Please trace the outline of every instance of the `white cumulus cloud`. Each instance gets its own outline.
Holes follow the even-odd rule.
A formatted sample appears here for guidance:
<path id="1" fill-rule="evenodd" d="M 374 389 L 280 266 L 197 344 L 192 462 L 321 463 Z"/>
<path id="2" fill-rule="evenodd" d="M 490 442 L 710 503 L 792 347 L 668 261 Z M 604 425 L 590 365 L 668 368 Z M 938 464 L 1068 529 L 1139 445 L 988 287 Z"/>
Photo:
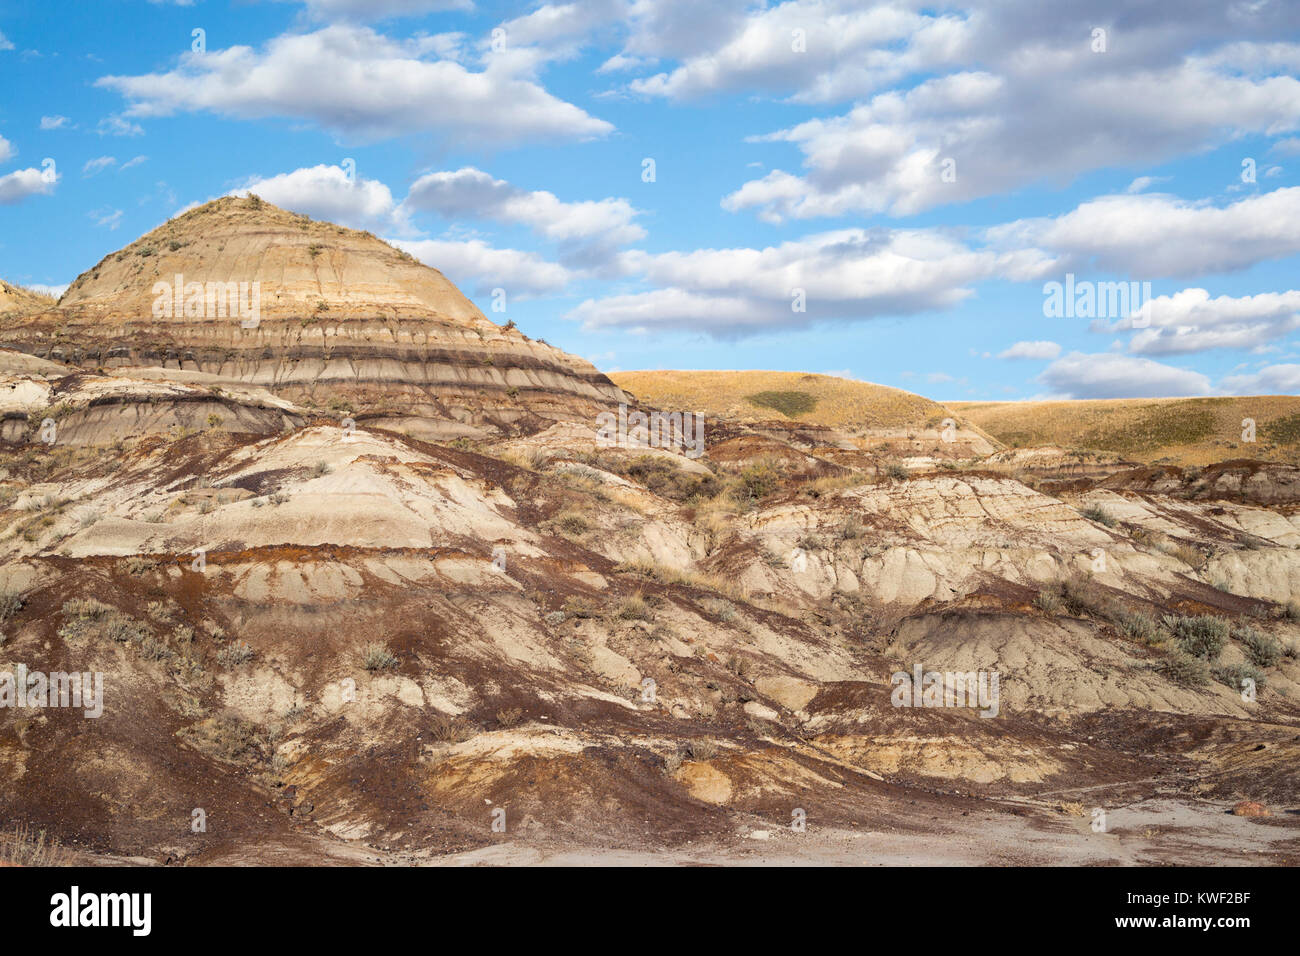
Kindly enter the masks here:
<path id="1" fill-rule="evenodd" d="M 1021 341 L 1014 344 L 999 354 L 998 359 L 1026 359 L 1045 360 L 1058 358 L 1061 351 L 1061 346 L 1055 342 L 1047 341 Z"/>
<path id="2" fill-rule="evenodd" d="M 388 186 L 379 181 L 355 175 L 351 178 L 342 167 L 333 165 L 317 165 L 266 178 L 254 178 L 230 194 L 241 195 L 253 193 L 277 206 L 320 219 L 364 230 L 391 230 L 404 231 L 407 227 Z"/>
<path id="3" fill-rule="evenodd" d="M 432 239 L 413 240 L 391 239 L 392 244 L 408 252 L 425 264 L 437 269 L 460 288 L 472 290 L 479 297 L 490 296 L 495 288 L 504 290 L 508 301 L 561 291 L 572 279 L 574 275 L 562 265 L 548 261 L 533 252 L 493 247 L 481 240 L 454 240 Z"/>
<path id="4" fill-rule="evenodd" d="M 1072 352 L 1050 364 L 1036 379 L 1061 397 L 1083 399 L 1167 397 L 1181 397 L 1213 394 L 1210 380 L 1204 374 L 1163 364 L 1149 359 L 1113 353 L 1090 354 Z"/>
<path id="5" fill-rule="evenodd" d="M 626 199 L 618 198 L 564 202 L 550 192 L 524 190 L 473 167 L 465 167 L 458 170 L 429 173 L 416 180 L 403 204 L 405 210 L 433 212 L 448 219 L 486 219 L 508 224 L 522 224 L 537 234 L 560 244 L 577 258 L 579 251 L 590 252 L 594 246 L 607 254 L 614 247 L 639 240 L 646 235 L 645 230 L 634 222 L 637 212 Z"/>
<path id="6" fill-rule="evenodd" d="M 549 93 L 533 80 L 518 75 L 506 64 L 492 62 L 479 72 L 439 55 L 446 53 L 446 38 L 424 37 L 398 42 L 361 25 L 335 24 L 311 33 L 279 35 L 259 51 L 245 45 L 183 56 L 177 69 L 140 76 L 103 76 L 96 84 L 119 92 L 129 100 L 131 117 L 164 116 L 183 111 L 206 111 L 242 118 L 287 117 L 311 120 L 336 133 L 364 140 L 424 132 L 456 139 L 458 143 L 501 144 L 546 139 L 590 138 L 606 134 L 614 127 Z"/>
<path id="7" fill-rule="evenodd" d="M 15 171 L 0 177 L 0 204 L 14 204 L 30 196 L 51 193 L 58 180 L 39 169 L 29 168 Z"/>
<path id="8" fill-rule="evenodd" d="M 1189 288 L 1169 296 L 1155 297 L 1130 316 L 1110 326 L 1110 330 L 1137 330 L 1129 342 L 1130 352 L 1152 355 L 1184 354 L 1219 348 L 1257 349 L 1300 328 L 1300 291 L 1293 290 L 1281 293 L 1262 293 L 1243 297 L 1220 296 L 1212 298 L 1204 288 Z"/>

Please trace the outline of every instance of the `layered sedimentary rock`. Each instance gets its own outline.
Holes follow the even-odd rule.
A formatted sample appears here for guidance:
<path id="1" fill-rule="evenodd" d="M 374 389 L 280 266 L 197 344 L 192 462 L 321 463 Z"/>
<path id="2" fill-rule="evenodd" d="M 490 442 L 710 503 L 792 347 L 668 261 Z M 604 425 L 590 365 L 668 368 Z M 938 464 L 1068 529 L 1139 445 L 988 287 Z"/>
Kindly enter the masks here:
<path id="1" fill-rule="evenodd" d="M 537 431 L 558 419 L 587 420 L 626 396 L 590 363 L 489 320 L 444 275 L 370 235 L 294 214 L 252 198 L 224 198 L 186 212 L 104 260 L 78 278 L 55 307 L 7 316 L 0 324 L 0 345 L 89 369 L 148 366 L 199 371 L 262 387 L 295 401 L 436 437 Z"/>

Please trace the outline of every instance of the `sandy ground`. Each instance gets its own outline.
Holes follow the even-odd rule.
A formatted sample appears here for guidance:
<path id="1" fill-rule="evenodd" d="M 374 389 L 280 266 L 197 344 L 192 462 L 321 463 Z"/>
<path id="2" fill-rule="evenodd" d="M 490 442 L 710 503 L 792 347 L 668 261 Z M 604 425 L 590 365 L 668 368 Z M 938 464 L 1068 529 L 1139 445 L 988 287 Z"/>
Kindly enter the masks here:
<path id="1" fill-rule="evenodd" d="M 926 808 L 914 830 L 821 828 L 811 821 L 803 834 L 756 819 L 739 822 L 733 839 L 663 848 L 577 846 L 535 837 L 504 835 L 493 845 L 441 856 L 381 852 L 360 844 L 309 840 L 298 846 L 242 848 L 208 856 L 203 863 L 221 865 L 502 866 L 1260 866 L 1300 866 L 1300 814 L 1287 810 L 1262 820 L 1232 816 L 1228 802 L 1194 802 L 1158 797 L 1107 810 L 1106 832 L 1093 832 L 1090 818 L 1007 802 L 954 817 L 937 816 L 941 808 Z"/>
<path id="2" fill-rule="evenodd" d="M 428 861 L 432 865 L 583 866 L 731 865 L 746 866 L 972 866 L 999 865 L 1071 866 L 1118 865 L 1182 865 L 1227 866 L 1300 864 L 1300 820 L 1292 815 L 1258 820 L 1231 816 L 1228 804 L 1153 800 L 1107 812 L 1107 833 L 1092 832 L 1090 819 L 1064 815 L 1020 817 L 1003 813 L 979 812 L 945 823 L 944 832 L 912 833 L 809 828 L 804 834 L 768 828 L 766 840 L 738 834 L 733 844 L 692 845 L 664 850 L 566 848 L 519 842 L 510 842 Z"/>

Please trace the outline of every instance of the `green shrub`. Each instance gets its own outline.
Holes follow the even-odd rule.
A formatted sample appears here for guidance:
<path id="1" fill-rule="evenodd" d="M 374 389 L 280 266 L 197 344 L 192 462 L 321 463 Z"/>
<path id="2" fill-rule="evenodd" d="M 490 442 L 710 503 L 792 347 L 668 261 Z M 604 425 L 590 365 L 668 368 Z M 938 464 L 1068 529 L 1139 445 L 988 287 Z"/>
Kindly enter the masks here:
<path id="1" fill-rule="evenodd" d="M 169 661 L 175 658 L 175 653 L 163 642 L 146 633 L 139 642 L 140 652 L 145 659 L 153 661 Z"/>
<path id="2" fill-rule="evenodd" d="M 769 462 L 750 464 L 739 473 L 739 491 L 742 497 L 752 500 L 759 500 L 771 494 L 779 488 L 782 476 L 778 468 Z"/>
<path id="3" fill-rule="evenodd" d="M 1095 586 L 1086 580 L 1072 578 L 1061 582 L 1058 586 L 1063 605 L 1070 614 L 1080 616 L 1087 614 L 1104 619 L 1112 619 L 1118 612 L 1116 606 L 1102 595 Z"/>
<path id="4" fill-rule="evenodd" d="M 812 411 L 817 403 L 816 397 L 809 393 L 798 391 L 765 391 L 747 396 L 748 401 L 758 406 L 772 409 L 788 417 L 794 418 Z"/>
<path id="5" fill-rule="evenodd" d="M 643 455 L 628 463 L 598 461 L 596 465 L 637 482 L 656 495 L 678 501 L 684 502 L 696 496 L 708 498 L 715 497 L 721 490 L 721 485 L 712 475 L 702 476 L 686 472 L 671 461 L 655 456 Z"/>
<path id="6" fill-rule="evenodd" d="M 127 560 L 126 564 L 127 572 L 135 576 L 139 576 L 157 568 L 157 562 L 141 556 L 133 556 Z M 161 514 L 157 519 L 161 522 Z"/>
<path id="7" fill-rule="evenodd" d="M 1156 645 L 1164 642 L 1168 635 L 1161 627 L 1156 620 L 1147 614 L 1121 609 L 1116 612 L 1114 620 L 1121 632 L 1131 639 L 1149 645 Z"/>
<path id="8" fill-rule="evenodd" d="M 1243 691 L 1243 681 L 1248 678 L 1254 680 L 1257 690 L 1265 685 L 1265 676 L 1263 672 L 1249 663 L 1240 663 L 1233 665 L 1221 665 L 1213 668 L 1212 673 L 1215 680 L 1236 691 Z"/>
<path id="9" fill-rule="evenodd" d="M 1103 525 L 1109 528 L 1114 527 L 1117 521 L 1114 516 L 1099 505 L 1090 505 L 1080 512 L 1083 517 L 1089 520 Z"/>
<path id="10" fill-rule="evenodd" d="M 701 604 L 705 611 L 717 617 L 725 623 L 729 623 L 737 618 L 737 612 L 734 606 L 729 601 L 714 599 L 707 599 L 701 602 Z"/>
<path id="11" fill-rule="evenodd" d="M 805 532 L 800 535 L 796 541 L 796 546 L 800 549 L 806 552 L 814 552 L 824 548 L 825 544 L 821 538 L 813 534 Z"/>
<path id="12" fill-rule="evenodd" d="M 24 601 L 18 591 L 7 588 L 0 590 L 0 623 L 6 622 L 16 614 L 23 607 Z"/>
<path id="13" fill-rule="evenodd" d="M 66 619 L 59 631 L 59 637 L 64 640 L 109 640 L 119 643 L 142 643 L 147 635 L 146 629 L 132 618 L 117 609 L 92 598 L 76 598 L 65 602 L 61 609 Z"/>
<path id="14" fill-rule="evenodd" d="M 1208 683 L 1211 675 L 1209 666 L 1206 662 L 1179 649 L 1175 648 L 1154 666 L 1157 671 L 1167 678 L 1178 683 L 1190 686 L 1202 686 Z"/>
<path id="15" fill-rule="evenodd" d="M 1229 626 L 1225 620 L 1207 615 L 1197 616 L 1187 616 L 1165 615 L 1162 622 L 1173 634 L 1179 648 L 1189 655 L 1208 662 L 1217 660 L 1229 636 Z"/>
<path id="16" fill-rule="evenodd" d="M 1059 591 L 1054 587 L 1040 590 L 1034 602 L 1036 607 L 1048 614 L 1054 615 L 1060 612 L 1064 607 Z"/>
<path id="17" fill-rule="evenodd" d="M 1270 635 L 1260 632 L 1249 626 L 1242 626 L 1233 629 L 1232 636 L 1244 646 L 1247 656 L 1252 663 L 1260 667 L 1272 667 L 1282 658 L 1284 651 L 1283 645 L 1276 639 Z"/>
<path id="18" fill-rule="evenodd" d="M 842 541 L 855 540 L 866 535 L 866 529 L 860 519 L 855 515 L 850 515 L 844 522 L 838 530 L 836 534 L 837 539 Z"/>

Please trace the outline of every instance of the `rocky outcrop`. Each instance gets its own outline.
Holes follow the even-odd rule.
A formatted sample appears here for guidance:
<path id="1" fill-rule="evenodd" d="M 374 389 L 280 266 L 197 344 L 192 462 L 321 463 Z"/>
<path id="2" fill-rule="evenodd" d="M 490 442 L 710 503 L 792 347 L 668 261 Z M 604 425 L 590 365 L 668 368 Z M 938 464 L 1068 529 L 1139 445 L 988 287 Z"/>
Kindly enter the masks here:
<path id="1" fill-rule="evenodd" d="M 148 435 L 169 434 L 176 438 L 208 428 L 258 434 L 273 434 L 303 425 L 311 416 L 305 410 L 260 388 L 220 381 L 202 373 L 170 373 L 182 380 L 162 378 L 162 369 L 134 369 L 135 375 L 68 374 L 62 366 L 50 365 L 64 373 L 43 378 L 0 374 L 0 442 L 56 445 L 103 445 Z"/>
<path id="2" fill-rule="evenodd" d="M 1300 468 L 1288 464 L 1238 459 L 1213 464 L 1204 468 L 1181 469 L 1175 466 L 1159 466 L 1122 472 L 1103 482 L 1102 487 L 1172 495 L 1199 500 L 1223 499 L 1267 506 L 1293 506 L 1300 502 Z"/>
<path id="3" fill-rule="evenodd" d="M 368 234 L 304 218 L 253 199 L 224 198 L 187 212 L 105 259 L 79 277 L 56 306 L 0 321 L 0 344 L 50 360 L 90 369 L 147 366 L 196 371 L 262 387 L 295 401 L 433 437 L 531 433 L 560 418 L 586 420 L 626 399 L 624 393 L 587 362 L 488 319 L 439 272 Z"/>

